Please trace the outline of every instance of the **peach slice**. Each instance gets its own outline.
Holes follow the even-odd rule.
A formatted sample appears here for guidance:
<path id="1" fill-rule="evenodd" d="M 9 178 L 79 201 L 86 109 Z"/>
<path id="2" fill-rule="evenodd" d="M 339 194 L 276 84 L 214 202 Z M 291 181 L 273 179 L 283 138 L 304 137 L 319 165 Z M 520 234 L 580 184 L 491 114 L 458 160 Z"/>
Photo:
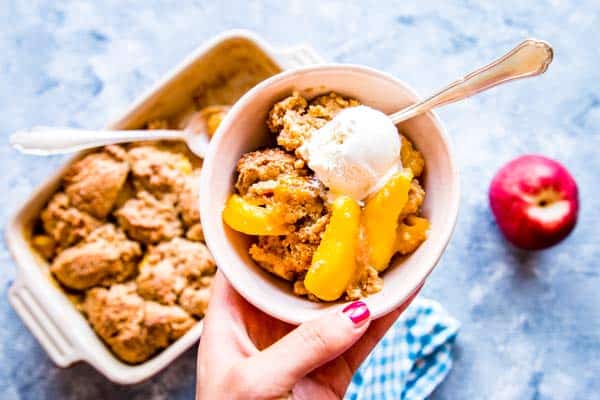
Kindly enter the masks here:
<path id="1" fill-rule="evenodd" d="M 326 301 L 332 301 L 338 299 L 344 292 L 350 283 L 354 275 L 356 267 L 356 253 L 357 249 L 361 210 L 357 202 L 348 196 L 341 196 L 333 202 L 331 219 L 324 232 L 320 243 L 313 255 L 311 264 L 304 281 L 305 288 L 311 293 L 320 299 Z"/>
<path id="2" fill-rule="evenodd" d="M 229 197 L 222 214 L 224 222 L 230 227 L 236 231 L 251 235 L 280 235 L 289 233 L 288 227 L 283 221 L 282 215 L 276 207 L 263 207 L 251 203 L 238 195 L 234 194 Z"/>
<path id="3" fill-rule="evenodd" d="M 424 218 L 412 215 L 407 217 L 403 222 L 399 224 L 397 231 L 395 245 L 395 251 L 403 255 L 409 254 L 415 251 L 419 247 L 421 243 L 425 241 L 427 237 L 427 232 L 429 228 L 429 221 Z"/>
<path id="4" fill-rule="evenodd" d="M 369 263 L 379 271 L 385 270 L 388 266 L 389 262 L 395 251 L 395 246 L 396 232 L 398 225 L 398 220 L 401 212 L 408 200 L 408 193 L 413 176 L 411 170 L 405 169 L 405 170 L 394 174 L 382 188 L 371 198 L 367 202 L 363 210 L 362 218 L 369 250 Z"/>

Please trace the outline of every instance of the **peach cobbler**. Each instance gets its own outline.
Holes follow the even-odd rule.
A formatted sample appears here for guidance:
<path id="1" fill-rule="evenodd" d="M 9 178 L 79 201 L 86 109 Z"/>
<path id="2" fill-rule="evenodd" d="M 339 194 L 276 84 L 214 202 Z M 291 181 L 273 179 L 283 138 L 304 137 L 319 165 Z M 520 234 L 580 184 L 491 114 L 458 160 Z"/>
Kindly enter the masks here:
<path id="1" fill-rule="evenodd" d="M 383 282 L 380 274 L 387 268 L 394 254 L 406 255 L 412 253 L 426 239 L 429 223 L 420 213 L 425 194 L 420 182 L 424 167 L 424 159 L 407 138 L 400 134 L 386 115 L 361 104 L 356 100 L 333 93 L 319 96 L 309 101 L 295 93 L 274 105 L 268 115 L 267 126 L 274 136 L 277 145 L 245 154 L 238 160 L 234 194 L 227 200 L 223 213 L 224 222 L 233 229 L 255 237 L 248 253 L 261 267 L 291 283 L 295 294 L 317 301 L 349 300 L 363 297 L 381 290 Z"/>
<path id="2" fill-rule="evenodd" d="M 50 264 L 49 271 L 85 316 L 94 330 L 119 358 L 129 363 L 138 363 L 146 360 L 187 332 L 205 313 L 209 300 L 211 283 L 217 267 L 204 241 L 198 206 L 198 181 L 202 160 L 193 155 L 182 142 L 153 141 L 107 146 L 88 153 L 70 166 L 63 177 L 59 191 L 52 196 L 42 211 L 32 236 L 32 245 Z M 181 121 L 155 120 L 146 125 L 148 129 L 176 129 L 192 123 L 212 136 L 228 106 L 211 106 L 194 112 Z"/>

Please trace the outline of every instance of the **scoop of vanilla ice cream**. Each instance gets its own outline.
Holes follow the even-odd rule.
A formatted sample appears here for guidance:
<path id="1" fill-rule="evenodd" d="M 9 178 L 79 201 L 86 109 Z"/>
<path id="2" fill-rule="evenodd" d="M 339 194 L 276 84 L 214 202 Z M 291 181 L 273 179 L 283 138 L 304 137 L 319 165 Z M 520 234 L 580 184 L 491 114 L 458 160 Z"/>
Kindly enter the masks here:
<path id="1" fill-rule="evenodd" d="M 320 181 L 329 188 L 333 195 L 347 195 L 358 201 L 362 200 L 382 186 L 389 177 L 401 167 L 400 154 L 401 142 L 397 129 L 388 116 L 381 112 L 366 106 L 359 106 L 342 110 L 334 118 L 321 128 L 313 132 L 299 149 L 300 156 L 304 159 Z"/>

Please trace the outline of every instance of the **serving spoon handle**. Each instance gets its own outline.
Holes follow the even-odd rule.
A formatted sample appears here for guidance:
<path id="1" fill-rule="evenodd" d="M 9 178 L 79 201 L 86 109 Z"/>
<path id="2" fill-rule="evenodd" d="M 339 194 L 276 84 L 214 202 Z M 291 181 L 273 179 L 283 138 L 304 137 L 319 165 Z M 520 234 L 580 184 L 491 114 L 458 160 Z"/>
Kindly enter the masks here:
<path id="1" fill-rule="evenodd" d="M 146 140 L 169 140 L 184 139 L 184 131 L 172 130 L 101 130 L 101 131 L 65 128 L 47 127 L 36 127 L 29 130 L 15 132 L 10 137 L 10 144 L 21 152 L 28 154 L 42 155 L 61 154 L 73 152 L 105 145 Z"/>
<path id="2" fill-rule="evenodd" d="M 512 80 L 534 76 L 544 73 L 553 59 L 553 48 L 546 42 L 534 39 L 527 39 L 521 43 L 502 57 L 454 82 L 432 96 L 388 116 L 397 124 L 439 106 L 452 103 L 463 99 L 498 85 Z"/>

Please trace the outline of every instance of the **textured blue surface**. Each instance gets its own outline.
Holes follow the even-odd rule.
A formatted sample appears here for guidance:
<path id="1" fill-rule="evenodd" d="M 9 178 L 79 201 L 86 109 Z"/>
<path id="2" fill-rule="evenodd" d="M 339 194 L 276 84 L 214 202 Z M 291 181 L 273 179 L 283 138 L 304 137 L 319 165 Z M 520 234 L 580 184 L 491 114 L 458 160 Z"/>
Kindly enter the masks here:
<path id="1" fill-rule="evenodd" d="M 454 370 L 432 397 L 436 399 L 588 399 L 600 393 L 600 228 L 600 45 L 600 7 L 596 0 L 570 1 L 429 1 L 388 3 L 335 1 L 247 2 L 191 2 L 173 7 L 169 2 L 107 0 L 93 4 L 76 1 L 53 2 L 5 0 L 0 8 L 0 131 L 3 143 L 0 147 L 0 217 L 4 226 L 7 216 L 62 159 L 58 157 L 39 159 L 20 156 L 6 146 L 6 136 L 15 129 L 36 124 L 98 127 L 119 113 L 134 98 L 195 47 L 221 30 L 237 27 L 253 29 L 275 44 L 309 43 L 330 60 L 365 64 L 393 73 L 426 94 L 509 49 L 528 35 L 546 39 L 555 46 L 555 61 L 545 76 L 499 88 L 439 112 L 452 138 L 463 186 L 461 212 L 452 242 L 424 290 L 424 294 L 439 301 L 463 323 L 456 345 Z M 190 351 L 152 381 L 126 389 L 111 384 L 89 366 L 81 364 L 65 370 L 55 368 L 6 302 L 6 289 L 16 273 L 13 264 L 2 243 L 0 277 L 0 399 L 11 398 L 191 398 L 194 389 L 195 349 Z M 487 187 L 495 170 L 515 156 L 533 151 L 561 160 L 578 179 L 582 202 L 580 221 L 572 235 L 555 249 L 537 253 L 519 252 L 505 243 L 496 228 L 487 204 Z"/>

